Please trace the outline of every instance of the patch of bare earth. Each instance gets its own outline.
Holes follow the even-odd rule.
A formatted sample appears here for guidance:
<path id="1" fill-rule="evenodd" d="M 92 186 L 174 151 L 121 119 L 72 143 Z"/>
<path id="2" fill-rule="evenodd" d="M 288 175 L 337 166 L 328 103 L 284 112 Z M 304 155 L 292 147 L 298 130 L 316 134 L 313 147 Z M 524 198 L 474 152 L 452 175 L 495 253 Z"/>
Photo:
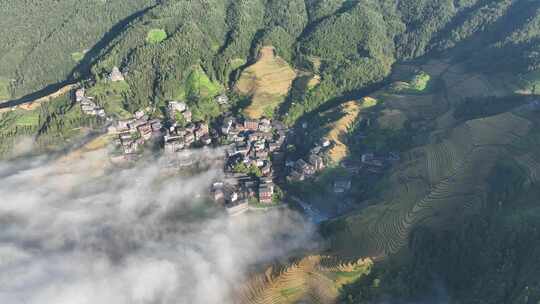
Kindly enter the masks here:
<path id="1" fill-rule="evenodd" d="M 50 101 L 54 99 L 62 96 L 68 93 L 72 90 L 78 86 L 78 84 L 69 84 L 46 96 L 30 101 L 8 108 L 0 109 L 0 113 L 8 111 L 14 108 L 17 108 L 30 111 L 36 109 L 40 107 L 42 103 Z"/>

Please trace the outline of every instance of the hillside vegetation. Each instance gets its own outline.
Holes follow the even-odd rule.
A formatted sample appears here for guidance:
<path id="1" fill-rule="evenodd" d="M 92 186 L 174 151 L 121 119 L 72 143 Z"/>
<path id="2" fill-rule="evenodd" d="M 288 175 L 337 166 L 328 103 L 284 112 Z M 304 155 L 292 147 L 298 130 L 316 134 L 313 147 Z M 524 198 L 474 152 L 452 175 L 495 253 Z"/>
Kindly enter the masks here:
<path id="1" fill-rule="evenodd" d="M 66 1 L 39 1 L 33 4 L 8 1 L 0 12 L 1 21 L 0 40 L 7 41 L 0 50 L 0 77 L 16 80 L 9 85 L 10 96 L 17 97 L 63 80 L 71 74 L 86 77 L 84 68 L 96 62 L 91 71 L 98 78 L 117 65 L 130 71 L 127 80 L 131 89 L 130 98 L 136 109 L 173 97 L 176 87 L 187 80 L 189 67 L 199 64 L 211 80 L 226 85 L 250 74 L 250 64 L 257 61 L 258 51 L 262 46 L 273 45 L 279 57 L 299 68 L 321 75 L 320 84 L 287 96 L 288 101 L 279 112 L 288 113 L 286 120 L 291 125 L 304 115 L 335 99 L 344 98 L 349 100 L 364 89 L 368 89 L 389 75 L 393 63 L 429 54 L 451 53 L 458 57 L 465 53 L 466 66 L 477 71 L 526 73 L 537 67 L 537 38 L 540 32 L 536 20 L 540 4 L 526 0 L 484 1 L 475 0 L 463 1 L 341 1 L 264 0 L 246 1 L 148 1 L 112 2 L 93 1 L 81 3 Z M 25 15 L 25 28 L 38 29 L 19 33 L 18 18 Z M 422 90 L 424 80 L 419 77 L 418 89 Z M 255 109 L 260 95 L 255 94 Z M 24 37 L 15 41 L 13 37 Z"/>
<path id="2" fill-rule="evenodd" d="M 107 35 L 112 36 L 116 35 L 113 27 L 155 2 L 151 0 L 116 1 L 39 0 L 35 1 L 5 0 L 0 7 L 0 78 L 13 79 L 9 87 L 10 97 L 15 98 L 34 92 L 52 84 L 62 82 L 73 74 L 85 73 L 90 63 L 90 58 L 83 60 L 84 56 L 95 56 L 102 46 L 98 42 L 107 40 Z"/>

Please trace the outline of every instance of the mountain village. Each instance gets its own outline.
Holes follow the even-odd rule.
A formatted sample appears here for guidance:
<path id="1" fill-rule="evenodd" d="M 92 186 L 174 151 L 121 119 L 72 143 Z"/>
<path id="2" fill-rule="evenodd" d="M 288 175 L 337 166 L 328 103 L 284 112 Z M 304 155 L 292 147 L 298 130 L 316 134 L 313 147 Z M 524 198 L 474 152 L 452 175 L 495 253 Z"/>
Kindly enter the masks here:
<path id="1" fill-rule="evenodd" d="M 79 88 L 74 93 L 74 101 L 79 104 L 84 114 L 106 118 L 108 122 L 107 133 L 113 136 L 115 149 L 110 158 L 112 163 L 119 164 L 137 160 L 148 142 L 153 146 L 161 147 L 165 159 L 171 172 L 177 172 L 193 166 L 196 162 L 193 152 L 199 149 L 219 148 L 223 151 L 221 159 L 214 159 L 215 163 L 223 168 L 223 179 L 213 181 L 210 191 L 211 197 L 216 203 L 224 207 L 230 215 L 237 215 L 249 210 L 250 206 L 270 207 L 279 205 L 282 194 L 280 186 L 288 182 L 301 182 L 311 178 L 328 166 L 326 153 L 335 144 L 327 138 L 323 138 L 316 143 L 305 157 L 297 159 L 291 159 L 286 150 L 291 132 L 286 125 L 279 121 L 266 118 L 254 119 L 236 117 L 230 112 L 225 112 L 212 127 L 205 121 L 193 121 L 193 115 L 186 102 L 175 100 L 168 101 L 164 119 L 150 118 L 151 114 L 144 110 L 137 111 L 131 119 L 115 119 L 108 117 L 104 109 L 95 102 L 93 96 L 87 96 L 84 88 Z M 363 169 L 375 174 L 380 173 L 393 162 L 400 159 L 396 152 L 384 157 L 376 156 L 372 153 L 362 154 L 361 163 L 355 163 L 344 161 L 340 164 L 347 172 L 356 173 Z M 344 194 L 351 190 L 351 179 L 340 179 L 333 182 L 333 189 L 335 194 Z M 112 82 L 124 80 L 122 74 L 116 67 L 107 78 Z M 215 102 L 221 105 L 226 105 L 230 102 L 226 94 L 215 97 Z"/>

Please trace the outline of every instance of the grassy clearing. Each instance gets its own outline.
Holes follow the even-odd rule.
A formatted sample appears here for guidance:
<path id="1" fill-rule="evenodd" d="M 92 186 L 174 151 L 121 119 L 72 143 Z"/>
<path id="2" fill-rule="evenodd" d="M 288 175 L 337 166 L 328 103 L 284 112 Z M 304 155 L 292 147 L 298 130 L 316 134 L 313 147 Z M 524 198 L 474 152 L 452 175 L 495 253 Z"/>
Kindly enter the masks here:
<path id="1" fill-rule="evenodd" d="M 222 90 L 222 86 L 217 82 L 212 81 L 209 78 L 199 65 L 192 68 L 187 77 L 181 86 L 179 86 L 174 94 L 174 99 L 181 100 L 185 100 L 191 98 L 206 98 L 213 97 L 219 94 Z"/>
<path id="2" fill-rule="evenodd" d="M 151 29 L 147 34 L 146 41 L 147 43 L 152 44 L 157 44 L 163 41 L 168 37 L 166 32 L 162 29 Z"/>
<path id="3" fill-rule="evenodd" d="M 39 110 L 27 111 L 22 110 L 18 110 L 17 113 L 17 117 L 15 121 L 15 125 L 18 126 L 38 126 L 39 124 L 40 116 L 40 112 Z"/>
<path id="4" fill-rule="evenodd" d="M 9 86 L 10 84 L 8 79 L 0 77 L 0 101 L 5 100 L 9 100 L 11 97 L 11 95 L 9 91 Z"/>
<path id="5" fill-rule="evenodd" d="M 412 77 L 412 78 L 409 82 L 399 81 L 393 83 L 390 90 L 396 93 L 409 94 L 421 94 L 429 91 L 429 87 L 431 82 L 431 76 L 424 72 L 420 72 Z"/>
<path id="6" fill-rule="evenodd" d="M 208 120 L 217 117 L 221 112 L 220 106 L 214 101 L 214 97 L 224 91 L 223 88 L 219 82 L 211 80 L 200 66 L 194 66 L 188 73 L 185 79 L 175 90 L 172 95 L 175 100 L 187 100 L 193 114 L 193 120 Z"/>
<path id="7" fill-rule="evenodd" d="M 75 53 L 71 53 L 71 57 L 74 62 L 78 62 L 82 60 L 84 57 L 85 56 L 83 52 L 73 52 Z"/>
<path id="8" fill-rule="evenodd" d="M 296 71 L 293 70 L 285 60 L 276 55 L 273 47 L 267 46 L 260 49 L 259 59 L 256 63 L 243 71 L 236 85 L 236 90 L 242 95 L 251 96 L 252 100 L 250 105 L 245 110 L 245 114 L 251 118 L 259 118 L 265 115 L 265 112 L 273 112 L 283 102 L 291 87 L 293 81 L 297 76 Z"/>
<path id="9" fill-rule="evenodd" d="M 424 72 L 422 72 L 414 76 L 410 83 L 411 89 L 412 89 L 418 92 L 422 92 L 426 90 L 431 79 L 430 75 Z"/>
<path id="10" fill-rule="evenodd" d="M 89 89 L 87 94 L 91 96 L 99 96 L 124 93 L 128 91 L 129 91 L 129 85 L 124 81 L 119 81 L 117 82 L 98 82 L 96 85 Z"/>
<path id="11" fill-rule="evenodd" d="M 124 109 L 122 102 L 122 100 L 118 99 L 112 99 L 110 100 L 104 104 L 104 109 L 106 113 L 112 114 L 116 114 L 118 118 L 123 119 L 127 119 L 131 117 L 131 113 Z"/>

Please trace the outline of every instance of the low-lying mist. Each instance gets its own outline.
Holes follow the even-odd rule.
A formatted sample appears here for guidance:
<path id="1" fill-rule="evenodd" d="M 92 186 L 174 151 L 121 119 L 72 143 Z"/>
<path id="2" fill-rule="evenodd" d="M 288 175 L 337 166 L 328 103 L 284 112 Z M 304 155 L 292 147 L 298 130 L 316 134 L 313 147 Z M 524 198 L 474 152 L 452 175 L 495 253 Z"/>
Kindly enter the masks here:
<path id="1" fill-rule="evenodd" d="M 144 161 L 129 169 L 96 168 L 96 164 L 108 163 L 105 151 L 96 151 L 74 158 L 52 159 L 42 156 L 0 163 L 0 303 L 108 304 L 135 303 L 232 303 L 232 290 L 245 280 L 255 265 L 286 257 L 291 251 L 311 247 L 316 243 L 313 227 L 299 215 L 286 209 L 260 213 L 248 213 L 232 218 L 203 199 L 212 179 L 220 174 L 220 169 L 209 169 L 189 177 L 164 177 L 158 160 Z"/>

